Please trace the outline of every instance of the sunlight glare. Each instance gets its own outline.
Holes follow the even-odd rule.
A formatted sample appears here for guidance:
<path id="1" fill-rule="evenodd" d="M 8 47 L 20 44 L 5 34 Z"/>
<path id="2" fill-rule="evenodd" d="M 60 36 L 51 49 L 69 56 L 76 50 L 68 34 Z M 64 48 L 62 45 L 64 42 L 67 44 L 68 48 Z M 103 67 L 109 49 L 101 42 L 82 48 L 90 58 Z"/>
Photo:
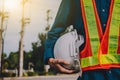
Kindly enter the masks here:
<path id="1" fill-rule="evenodd" d="M 5 1 L 4 4 L 4 8 L 7 10 L 9 10 L 17 8 L 20 3 L 20 0 L 3 0 Z"/>

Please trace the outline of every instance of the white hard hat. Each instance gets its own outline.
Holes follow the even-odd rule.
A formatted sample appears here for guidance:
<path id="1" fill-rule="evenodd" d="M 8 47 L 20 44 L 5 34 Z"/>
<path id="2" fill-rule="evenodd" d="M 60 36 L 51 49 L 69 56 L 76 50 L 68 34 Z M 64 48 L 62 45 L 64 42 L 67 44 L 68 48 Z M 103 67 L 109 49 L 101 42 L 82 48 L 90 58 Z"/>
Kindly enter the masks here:
<path id="1" fill-rule="evenodd" d="M 80 34 L 79 37 L 75 29 L 74 31 L 73 31 L 69 32 L 60 37 L 56 42 L 54 48 L 54 57 L 58 59 L 62 59 L 70 63 L 70 65 L 61 65 L 64 67 L 68 69 L 77 70 L 77 71 L 80 70 L 79 54 L 79 47 L 84 43 L 84 39 Z"/>

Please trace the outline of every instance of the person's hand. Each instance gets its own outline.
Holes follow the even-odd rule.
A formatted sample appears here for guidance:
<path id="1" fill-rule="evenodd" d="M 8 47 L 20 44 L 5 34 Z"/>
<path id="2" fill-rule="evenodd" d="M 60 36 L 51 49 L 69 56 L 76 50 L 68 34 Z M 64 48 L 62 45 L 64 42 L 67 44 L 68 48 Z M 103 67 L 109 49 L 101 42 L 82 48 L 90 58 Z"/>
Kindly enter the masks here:
<path id="1" fill-rule="evenodd" d="M 68 65 L 69 63 L 63 60 L 59 59 L 50 58 L 48 61 L 48 64 L 55 69 L 59 70 L 59 72 L 64 73 L 70 74 L 76 72 L 73 70 L 69 70 L 60 65 L 61 64 Z"/>

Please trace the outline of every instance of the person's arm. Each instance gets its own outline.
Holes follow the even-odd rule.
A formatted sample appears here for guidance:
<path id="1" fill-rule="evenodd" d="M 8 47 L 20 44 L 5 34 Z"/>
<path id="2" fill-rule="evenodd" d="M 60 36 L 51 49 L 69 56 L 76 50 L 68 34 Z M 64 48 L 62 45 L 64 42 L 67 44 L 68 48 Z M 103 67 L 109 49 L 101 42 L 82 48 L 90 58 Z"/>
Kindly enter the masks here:
<path id="1" fill-rule="evenodd" d="M 51 29 L 48 33 L 48 37 L 45 43 L 45 48 L 44 59 L 45 63 L 50 65 L 52 67 L 57 68 L 60 72 L 65 73 L 72 73 L 75 71 L 66 69 L 60 65 L 61 64 L 69 64 L 69 63 L 63 60 L 57 59 L 54 58 L 53 52 L 54 46 L 56 41 L 60 36 L 66 29 L 66 28 L 72 24 L 73 9 L 72 6 L 73 8 L 72 1 L 74 0 L 62 0 L 62 1 L 57 14 L 53 25 Z"/>
<path id="2" fill-rule="evenodd" d="M 48 63 L 48 59 L 50 58 L 54 58 L 53 52 L 55 41 L 56 43 L 56 40 L 60 37 L 61 33 L 63 33 L 66 29 L 67 27 L 71 25 L 72 10 L 71 6 L 72 8 L 72 0 L 62 0 L 62 1 L 57 14 L 53 25 L 51 29 L 48 33 L 48 37 L 45 43 L 45 47 L 44 60 L 46 64 Z"/>

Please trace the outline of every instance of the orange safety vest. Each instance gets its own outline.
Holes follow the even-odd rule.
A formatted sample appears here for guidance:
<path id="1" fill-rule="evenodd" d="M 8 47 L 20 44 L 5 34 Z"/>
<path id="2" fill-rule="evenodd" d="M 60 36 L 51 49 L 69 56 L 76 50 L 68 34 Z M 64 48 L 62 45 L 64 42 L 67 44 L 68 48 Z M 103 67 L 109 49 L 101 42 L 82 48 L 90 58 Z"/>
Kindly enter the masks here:
<path id="1" fill-rule="evenodd" d="M 102 29 L 99 16 L 98 15 L 97 9 L 96 7 L 95 0 L 80 0 L 80 5 L 82 12 L 82 16 L 85 30 L 86 36 L 86 43 L 84 48 L 80 53 L 80 60 L 81 66 L 83 71 L 89 70 L 100 69 L 108 69 L 112 67 L 120 68 L 120 24 L 120 0 L 111 0 L 109 13 L 108 20 L 106 25 L 106 29 L 104 33 L 103 34 Z"/>

